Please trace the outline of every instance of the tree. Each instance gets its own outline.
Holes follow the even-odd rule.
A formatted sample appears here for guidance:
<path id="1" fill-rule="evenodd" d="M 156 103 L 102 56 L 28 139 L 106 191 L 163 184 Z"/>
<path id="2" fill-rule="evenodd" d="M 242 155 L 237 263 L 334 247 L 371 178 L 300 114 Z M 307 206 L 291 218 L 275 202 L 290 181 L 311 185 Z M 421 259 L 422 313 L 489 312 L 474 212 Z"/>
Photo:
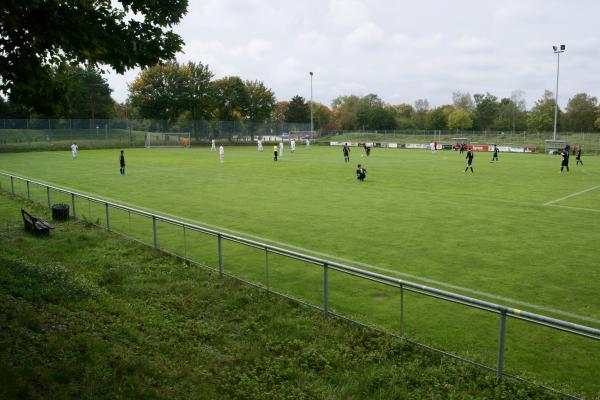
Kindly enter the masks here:
<path id="1" fill-rule="evenodd" d="M 555 100 L 551 91 L 545 90 L 543 97 L 537 101 L 529 113 L 527 118 L 528 130 L 536 132 L 553 131 Z M 558 122 L 560 122 L 560 116 L 561 112 L 559 108 L 558 113 Z"/>
<path id="2" fill-rule="evenodd" d="M 207 120 L 211 118 L 214 104 L 214 88 L 211 81 L 213 74 L 209 69 L 208 66 L 201 63 L 188 62 L 186 65 L 179 66 L 179 72 L 182 76 L 182 91 L 179 95 L 178 112 L 189 111 L 192 120 Z"/>
<path id="3" fill-rule="evenodd" d="M 489 130 L 498 113 L 498 105 L 497 98 L 489 93 L 484 94 L 477 94 L 473 95 L 475 104 L 474 119 L 474 124 L 477 129 L 485 130 Z"/>
<path id="4" fill-rule="evenodd" d="M 292 123 L 305 123 L 310 122 L 310 109 L 308 104 L 302 96 L 296 95 L 290 100 L 288 107 L 285 111 L 285 122 Z"/>
<path id="5" fill-rule="evenodd" d="M 597 110 L 596 110 L 598 101 L 596 97 L 589 96 L 585 93 L 579 93 L 569 99 L 564 116 L 564 121 L 563 125 L 566 130 L 577 132 L 588 132 L 593 131 L 596 118 Z"/>
<path id="6" fill-rule="evenodd" d="M 249 98 L 249 104 L 246 117 L 249 121 L 256 122 L 263 122 L 269 119 L 275 106 L 276 100 L 274 94 L 271 89 L 268 89 L 262 82 L 256 81 L 250 81 L 248 79 L 245 83 Z"/>
<path id="7" fill-rule="evenodd" d="M 600 130 L 600 105 L 597 110 L 597 114 L 598 116 L 596 120 L 595 119 L 595 124 L 594 124 L 597 129 Z"/>
<path id="8" fill-rule="evenodd" d="M 67 65 L 87 65 L 93 67 L 106 64 L 120 73 L 137 66 L 143 68 L 171 58 L 182 48 L 183 40 L 170 29 L 186 12 L 188 0 L 168 0 L 147 2 L 139 0 L 91 1 L 31 1 L 5 0 L 0 15 L 0 91 L 9 95 L 11 101 L 27 106 L 38 112 L 50 115 L 65 107 L 67 100 L 64 84 L 52 72 Z"/>
<path id="9" fill-rule="evenodd" d="M 247 117 L 250 104 L 250 96 L 247 88 L 243 81 L 237 76 L 221 78 L 214 82 L 215 96 L 215 109 L 213 113 L 214 117 L 218 120 L 230 121 L 239 120 L 241 121 Z"/>
<path id="10" fill-rule="evenodd" d="M 109 86 L 107 81 L 103 78 L 98 70 L 91 67 L 83 68 L 79 66 L 64 66 L 54 73 L 56 81 L 62 81 L 65 89 L 66 102 L 63 109 L 58 112 L 57 116 L 63 116 L 71 118 L 108 118 L 112 116 L 114 112 L 114 108 L 113 101 L 110 95 L 112 91 Z"/>
<path id="11" fill-rule="evenodd" d="M 460 108 L 464 110 L 469 112 L 473 112 L 475 108 L 473 101 L 471 97 L 470 93 L 466 92 L 467 93 L 461 93 L 460 91 L 456 91 L 452 93 L 453 104 L 455 108 Z"/>
<path id="12" fill-rule="evenodd" d="M 279 123 L 284 123 L 285 121 L 285 113 L 289 105 L 289 101 L 280 101 L 275 104 L 270 117 L 271 121 Z"/>
<path id="13" fill-rule="evenodd" d="M 416 125 L 413 119 L 413 115 L 415 111 L 412 105 L 408 104 L 399 104 L 391 106 L 395 119 L 396 127 L 399 129 L 415 129 Z"/>
<path id="14" fill-rule="evenodd" d="M 133 82 L 129 86 L 129 101 L 138 117 L 156 119 L 175 120 L 184 111 L 185 105 L 182 94 L 185 92 L 185 79 L 182 74 L 180 66 L 176 63 L 169 63 L 162 65 L 157 65 L 143 70 Z"/>
<path id="15" fill-rule="evenodd" d="M 333 115 L 331 110 L 325 105 L 318 103 L 313 102 L 314 111 L 314 123 L 315 129 L 332 129 L 332 117 Z"/>
<path id="16" fill-rule="evenodd" d="M 369 94 L 359 99 L 355 110 L 358 126 L 364 129 L 370 130 L 391 129 L 395 129 L 395 120 L 393 110 L 386 108 L 384 102 L 375 94 Z"/>
<path id="17" fill-rule="evenodd" d="M 426 129 L 431 130 L 443 130 L 448 129 L 448 114 L 444 106 L 438 107 L 434 109 L 427 112 L 426 119 Z"/>
<path id="18" fill-rule="evenodd" d="M 448 117 L 448 129 L 453 130 L 470 130 L 473 126 L 473 120 L 471 116 L 471 113 L 462 108 L 456 108 Z"/>
<path id="19" fill-rule="evenodd" d="M 425 99 L 419 99 L 415 101 L 414 106 L 415 111 L 412 115 L 412 118 L 415 124 L 418 129 L 425 129 L 427 116 L 427 112 L 429 111 L 429 102 Z"/>

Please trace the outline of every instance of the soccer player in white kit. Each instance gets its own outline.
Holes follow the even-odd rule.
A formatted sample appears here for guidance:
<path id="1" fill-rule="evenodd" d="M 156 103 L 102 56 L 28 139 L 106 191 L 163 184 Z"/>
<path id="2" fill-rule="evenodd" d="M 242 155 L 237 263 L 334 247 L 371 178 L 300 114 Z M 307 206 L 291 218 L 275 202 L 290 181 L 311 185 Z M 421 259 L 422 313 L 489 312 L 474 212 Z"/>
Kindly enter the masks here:
<path id="1" fill-rule="evenodd" d="M 435 142 L 431 142 L 430 144 L 431 152 L 434 153 L 435 153 L 436 149 L 436 144 Z"/>
<path id="2" fill-rule="evenodd" d="M 71 146 L 72 157 L 75 158 L 77 157 L 77 151 L 78 147 L 74 142 Z"/>
<path id="3" fill-rule="evenodd" d="M 216 151 L 215 141 L 216 140 L 212 139 L 211 144 L 211 151 Z"/>
<path id="4" fill-rule="evenodd" d="M 263 151 L 263 147 L 262 142 L 260 139 L 257 139 L 257 141 L 258 151 L 262 152 Z"/>
<path id="5" fill-rule="evenodd" d="M 306 148 L 308 148 L 310 147 L 310 143 L 309 139 L 306 139 L 306 144 L 305 142 Z"/>
<path id="6" fill-rule="evenodd" d="M 295 140 L 293 139 L 292 138 L 290 142 L 291 152 L 293 153 L 295 152 L 296 144 Z"/>
<path id="7" fill-rule="evenodd" d="M 279 144 L 279 157 L 281 158 L 283 155 L 284 145 L 282 140 Z"/>
<path id="8" fill-rule="evenodd" d="M 219 148 L 219 152 L 220 162 L 223 163 L 224 161 L 224 147 L 221 145 Z"/>

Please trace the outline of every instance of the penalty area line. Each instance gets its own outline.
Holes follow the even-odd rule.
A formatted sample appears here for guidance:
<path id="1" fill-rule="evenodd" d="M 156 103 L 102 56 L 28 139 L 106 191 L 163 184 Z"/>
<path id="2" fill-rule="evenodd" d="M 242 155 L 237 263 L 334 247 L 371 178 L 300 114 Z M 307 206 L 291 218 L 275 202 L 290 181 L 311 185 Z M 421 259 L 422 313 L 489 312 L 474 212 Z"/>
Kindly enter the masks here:
<path id="1" fill-rule="evenodd" d="M 542 205 L 547 206 L 552 205 L 559 202 L 585 193 L 596 189 L 600 188 L 600 185 L 598 185 L 593 187 L 565 196 L 558 199 L 552 200 L 545 203 Z"/>

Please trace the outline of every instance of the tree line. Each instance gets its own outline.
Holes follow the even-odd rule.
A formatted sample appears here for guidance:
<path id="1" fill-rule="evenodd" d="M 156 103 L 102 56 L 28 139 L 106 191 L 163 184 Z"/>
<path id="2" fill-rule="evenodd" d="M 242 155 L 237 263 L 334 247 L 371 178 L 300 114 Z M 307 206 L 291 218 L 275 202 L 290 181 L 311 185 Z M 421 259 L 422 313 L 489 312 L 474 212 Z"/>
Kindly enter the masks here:
<path id="1" fill-rule="evenodd" d="M 120 118 L 159 119 L 174 123 L 184 120 L 204 120 L 248 122 L 309 123 L 312 105 L 298 94 L 288 101 L 277 101 L 273 91 L 262 82 L 233 76 L 216 79 L 206 64 L 190 62 L 186 63 L 167 62 L 146 68 L 129 84 L 127 101 L 120 104 L 111 98 L 111 89 L 98 70 L 92 67 L 62 66 L 52 71 L 52 80 L 61 86 L 66 99 L 54 108 L 55 115 L 68 118 Z M 490 93 L 472 94 L 458 91 L 453 93 L 451 103 L 431 108 L 427 99 L 418 99 L 412 104 L 387 104 L 377 94 L 339 96 L 333 100 L 330 107 L 316 102 L 312 104 L 314 127 L 319 130 L 443 130 L 553 131 L 555 102 L 553 93 L 547 90 L 528 111 L 522 91 L 514 91 L 510 97 L 499 98 Z M 579 93 L 569 99 L 565 110 L 558 109 L 557 130 L 579 132 L 600 131 L 600 108 L 597 98 L 585 93 Z M 45 115 L 35 113 L 29 108 L 14 101 L 10 98 L 6 101 L 0 97 L 0 118 L 20 118 Z"/>

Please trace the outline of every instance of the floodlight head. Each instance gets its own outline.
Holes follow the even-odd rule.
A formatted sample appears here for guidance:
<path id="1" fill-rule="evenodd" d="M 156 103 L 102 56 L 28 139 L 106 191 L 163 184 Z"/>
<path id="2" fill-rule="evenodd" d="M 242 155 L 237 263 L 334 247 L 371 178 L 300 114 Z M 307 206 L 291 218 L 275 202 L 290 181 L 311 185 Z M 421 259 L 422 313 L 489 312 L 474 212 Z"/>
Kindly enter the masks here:
<path id="1" fill-rule="evenodd" d="M 557 46 L 552 46 L 554 51 L 557 51 Z"/>
<path id="2" fill-rule="evenodd" d="M 310 76 L 313 76 L 313 72 L 311 72 L 313 71 L 309 72 Z"/>
<path id="3" fill-rule="evenodd" d="M 563 43 L 560 47 L 560 49 L 564 51 L 566 47 Z"/>

